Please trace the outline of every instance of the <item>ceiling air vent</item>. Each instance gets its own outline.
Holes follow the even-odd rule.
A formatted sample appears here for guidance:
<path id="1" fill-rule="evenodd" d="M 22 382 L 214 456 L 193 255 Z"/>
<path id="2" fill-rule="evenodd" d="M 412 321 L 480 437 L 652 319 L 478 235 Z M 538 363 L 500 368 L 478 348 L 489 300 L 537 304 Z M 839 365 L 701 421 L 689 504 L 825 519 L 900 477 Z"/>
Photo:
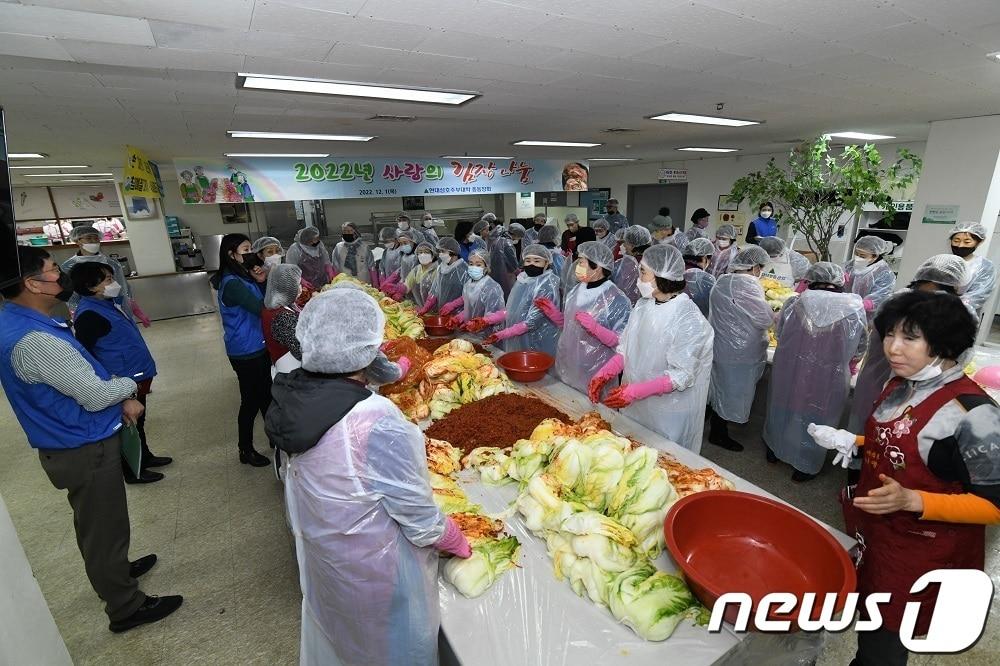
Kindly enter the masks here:
<path id="1" fill-rule="evenodd" d="M 625 133 L 638 132 L 639 130 L 635 128 L 615 127 L 602 130 L 603 133 Z"/>
<path id="2" fill-rule="evenodd" d="M 412 122 L 416 120 L 417 116 L 395 115 L 391 115 L 377 114 L 367 119 L 373 121 L 396 122 Z"/>

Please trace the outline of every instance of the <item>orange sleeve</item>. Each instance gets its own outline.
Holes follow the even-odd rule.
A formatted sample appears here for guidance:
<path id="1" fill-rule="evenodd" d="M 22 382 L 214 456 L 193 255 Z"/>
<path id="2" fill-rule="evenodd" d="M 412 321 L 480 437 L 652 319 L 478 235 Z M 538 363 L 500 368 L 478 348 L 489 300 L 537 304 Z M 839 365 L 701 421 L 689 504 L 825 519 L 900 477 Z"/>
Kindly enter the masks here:
<path id="1" fill-rule="evenodd" d="M 953 494 L 934 493 L 922 491 L 918 491 L 922 498 L 924 508 L 921 520 L 934 520 L 946 522 L 976 524 L 1000 524 L 1000 508 L 987 499 L 971 493 Z"/>
<path id="2" fill-rule="evenodd" d="M 857 435 L 856 438 L 855 445 L 860 448 L 864 446 L 865 440 L 865 436 L 863 435 Z"/>

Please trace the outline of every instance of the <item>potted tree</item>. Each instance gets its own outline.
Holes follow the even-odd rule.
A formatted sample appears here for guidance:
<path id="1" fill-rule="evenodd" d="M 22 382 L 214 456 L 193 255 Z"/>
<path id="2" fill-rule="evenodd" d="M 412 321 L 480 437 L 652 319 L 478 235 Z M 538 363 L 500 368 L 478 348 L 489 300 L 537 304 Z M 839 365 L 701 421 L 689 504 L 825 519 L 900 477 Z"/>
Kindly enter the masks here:
<path id="1" fill-rule="evenodd" d="M 765 201 L 771 202 L 780 221 L 803 235 L 811 251 L 822 261 L 830 261 L 829 246 L 838 226 L 849 221 L 849 215 L 858 220 L 864 205 L 870 203 L 892 215 L 892 193 L 907 187 L 917 178 L 922 166 L 922 159 L 903 147 L 897 151 L 897 159 L 886 167 L 877 148 L 871 144 L 845 146 L 840 154 L 831 153 L 830 136 L 824 135 L 811 142 L 804 142 L 793 149 L 784 168 L 778 166 L 774 158 L 770 159 L 763 170 L 750 173 L 735 181 L 728 198 L 731 203 L 749 199 L 754 207 Z"/>

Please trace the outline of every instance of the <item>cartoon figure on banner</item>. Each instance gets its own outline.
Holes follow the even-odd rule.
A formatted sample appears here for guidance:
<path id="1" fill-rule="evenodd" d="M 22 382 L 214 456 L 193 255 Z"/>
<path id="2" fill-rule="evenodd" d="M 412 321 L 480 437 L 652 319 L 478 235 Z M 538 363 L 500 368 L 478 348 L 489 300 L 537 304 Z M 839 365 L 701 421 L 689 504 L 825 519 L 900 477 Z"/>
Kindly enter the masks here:
<path id="1" fill-rule="evenodd" d="M 241 171 L 230 164 L 226 166 L 232 173 L 230 177 L 230 181 L 234 186 L 242 201 L 247 202 L 254 202 L 254 197 L 245 172 Z"/>
<path id="2" fill-rule="evenodd" d="M 573 162 L 565 165 L 562 172 L 563 191 L 586 191 L 588 188 L 588 177 L 589 175 L 587 167 L 578 162 Z"/>
<path id="3" fill-rule="evenodd" d="M 208 189 L 210 185 L 210 181 L 205 175 L 203 166 L 198 165 L 194 167 L 194 174 L 199 188 L 203 191 Z"/>
<path id="4" fill-rule="evenodd" d="M 202 188 L 193 182 L 194 174 L 189 170 L 185 170 L 180 173 L 182 180 L 179 186 L 181 197 L 185 203 L 197 203 L 203 199 Z"/>

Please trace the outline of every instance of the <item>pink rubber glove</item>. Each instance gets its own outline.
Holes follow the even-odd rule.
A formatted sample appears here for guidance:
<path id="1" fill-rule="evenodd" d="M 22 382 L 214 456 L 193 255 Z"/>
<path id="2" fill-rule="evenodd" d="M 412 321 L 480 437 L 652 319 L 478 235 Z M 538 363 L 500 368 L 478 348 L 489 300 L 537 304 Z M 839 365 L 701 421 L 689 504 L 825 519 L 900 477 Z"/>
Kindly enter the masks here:
<path id="1" fill-rule="evenodd" d="M 398 269 L 384 279 L 382 282 L 383 287 L 390 285 L 398 284 L 400 277 L 400 272 Z"/>
<path id="2" fill-rule="evenodd" d="M 461 296 L 447 303 L 439 309 L 439 314 L 444 315 L 450 315 L 456 311 L 464 305 L 464 300 Z"/>
<path id="3" fill-rule="evenodd" d="M 863 301 L 863 306 L 866 313 L 872 313 L 875 309 L 875 305 L 873 301 L 869 298 L 865 298 Z"/>
<path id="4" fill-rule="evenodd" d="M 424 306 L 420 308 L 417 312 L 418 315 L 422 316 L 426 314 L 432 310 L 437 303 L 437 299 L 434 295 L 430 295 L 426 300 Z"/>
<path id="5" fill-rule="evenodd" d="M 325 266 L 325 271 L 328 279 L 328 283 L 333 281 L 332 280 L 337 276 L 337 272 L 333 266 L 329 264 Z"/>
<path id="6" fill-rule="evenodd" d="M 458 329 L 462 327 L 465 323 L 466 319 L 464 312 L 460 312 L 455 315 L 449 318 L 447 322 L 447 326 L 452 329 Z"/>
<path id="7" fill-rule="evenodd" d="M 396 285 L 390 284 L 383 282 L 379 289 L 380 292 L 391 298 L 395 297 L 396 291 Z"/>
<path id="8" fill-rule="evenodd" d="M 851 359 L 849 364 L 850 376 L 854 376 L 858 374 L 859 359 Z"/>
<path id="9" fill-rule="evenodd" d="M 604 404 L 611 408 L 620 409 L 625 407 L 638 400 L 671 392 L 674 388 L 669 376 L 663 376 L 648 381 L 622 385 L 613 390 L 605 400 Z"/>
<path id="10" fill-rule="evenodd" d="M 592 315 L 588 312 L 578 311 L 575 316 L 576 321 L 580 324 L 582 328 L 592 335 L 600 342 L 604 345 L 611 348 L 617 348 L 619 341 L 619 336 L 614 332 L 600 325 Z"/>
<path id="11" fill-rule="evenodd" d="M 501 310 L 495 312 L 486 314 L 482 319 L 489 325 L 494 325 L 505 322 L 507 314 L 505 310 Z"/>
<path id="12" fill-rule="evenodd" d="M 467 539 L 453 519 L 449 517 L 446 520 L 445 530 L 443 536 L 433 545 L 437 550 L 456 556 L 463 559 L 469 558 L 472 554 L 471 547 Z"/>
<path id="13" fill-rule="evenodd" d="M 522 335 L 528 332 L 529 329 L 526 322 L 519 322 L 511 326 L 491 335 L 484 339 L 484 344 L 494 344 L 499 341 Z"/>
<path id="14" fill-rule="evenodd" d="M 798 282 L 794 290 L 798 294 L 802 293 L 808 289 L 808 284 L 805 280 L 801 280 L 803 281 Z"/>
<path id="15" fill-rule="evenodd" d="M 564 316 L 550 299 L 546 298 L 536 298 L 533 302 L 535 306 L 539 308 L 546 317 L 551 320 L 554 324 L 560 328 L 562 328 L 564 324 Z"/>
<path id="16" fill-rule="evenodd" d="M 400 368 L 402 373 L 400 379 L 404 378 L 408 374 L 411 367 L 411 362 L 409 358 L 404 355 L 399 358 L 396 363 Z"/>
<path id="17" fill-rule="evenodd" d="M 624 370 L 624 357 L 620 354 L 615 354 L 603 367 L 598 370 L 591 380 L 588 386 L 588 395 L 591 401 L 595 404 L 599 403 L 602 390 L 609 380 L 617 376 Z"/>
<path id="18" fill-rule="evenodd" d="M 380 282 L 378 274 L 376 270 L 373 268 L 369 270 L 370 284 L 377 289 L 379 288 Z"/>
<path id="19" fill-rule="evenodd" d="M 142 324 L 146 328 L 150 327 L 151 323 L 149 318 L 139 306 L 136 301 L 132 300 L 131 303 L 131 310 L 133 314 Z"/>
<path id="20" fill-rule="evenodd" d="M 310 282 L 304 279 L 299 279 L 304 291 L 315 291 L 316 289 Z"/>

